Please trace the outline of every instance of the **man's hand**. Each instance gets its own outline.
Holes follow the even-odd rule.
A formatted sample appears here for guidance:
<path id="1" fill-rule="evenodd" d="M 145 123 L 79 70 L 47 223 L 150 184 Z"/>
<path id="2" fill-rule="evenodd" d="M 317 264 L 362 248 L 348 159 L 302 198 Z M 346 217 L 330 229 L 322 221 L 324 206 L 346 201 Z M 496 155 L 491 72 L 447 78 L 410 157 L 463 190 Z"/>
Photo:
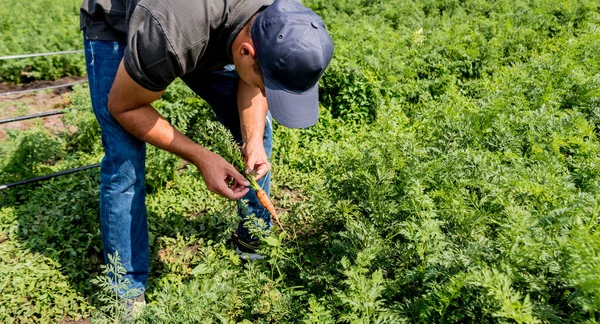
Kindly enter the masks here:
<path id="1" fill-rule="evenodd" d="M 212 192 L 233 200 L 241 199 L 250 189 L 245 186 L 249 186 L 250 184 L 233 166 L 220 156 L 207 150 L 193 163 L 198 167 L 198 168 L 204 179 L 208 189 Z"/>
<path id="2" fill-rule="evenodd" d="M 244 143 L 242 150 L 245 162 L 248 169 L 246 171 L 247 174 L 254 172 L 256 173 L 255 180 L 257 180 L 264 176 L 270 170 L 271 166 L 264 148 L 262 141 L 259 142 L 255 141 Z"/>

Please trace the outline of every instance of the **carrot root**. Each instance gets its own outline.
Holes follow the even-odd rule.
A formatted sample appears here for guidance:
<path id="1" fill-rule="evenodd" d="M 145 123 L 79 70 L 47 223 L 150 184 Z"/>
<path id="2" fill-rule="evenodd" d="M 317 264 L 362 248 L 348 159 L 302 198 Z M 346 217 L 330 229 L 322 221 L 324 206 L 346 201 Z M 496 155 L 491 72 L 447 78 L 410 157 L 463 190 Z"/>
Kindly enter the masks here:
<path id="1" fill-rule="evenodd" d="M 260 202 L 269 212 L 275 220 L 276 222 L 282 230 L 284 232 L 285 232 L 284 228 L 280 222 L 273 204 L 265 191 L 261 189 L 256 191 L 256 194 Z"/>

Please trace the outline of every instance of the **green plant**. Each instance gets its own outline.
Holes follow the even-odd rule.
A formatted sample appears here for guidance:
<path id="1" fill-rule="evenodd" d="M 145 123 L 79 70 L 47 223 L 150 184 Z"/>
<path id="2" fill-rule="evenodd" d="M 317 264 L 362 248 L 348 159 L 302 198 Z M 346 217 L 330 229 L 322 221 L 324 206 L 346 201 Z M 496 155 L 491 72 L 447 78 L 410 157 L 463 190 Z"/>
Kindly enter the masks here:
<path id="1" fill-rule="evenodd" d="M 0 3 L 0 31 L 3 36 L 0 40 L 0 55 L 34 54 L 48 52 L 75 50 L 83 48 L 82 36 L 79 30 L 79 7 L 81 3 L 76 0 L 57 2 L 45 0 L 36 0 L 27 3 L 17 0 L 8 0 Z M 0 61 L 0 82 L 11 82 L 18 83 L 34 80 L 50 80 L 66 76 L 82 76 L 85 71 L 84 56 L 80 53 L 75 54 L 4 60 Z"/>
<path id="2" fill-rule="evenodd" d="M 100 266 L 102 270 L 100 275 L 90 280 L 92 284 L 97 286 L 100 290 L 96 293 L 96 297 L 101 304 L 94 316 L 96 321 L 119 323 L 126 320 L 131 320 L 132 316 L 132 308 L 128 308 L 128 301 L 137 296 L 142 292 L 138 289 L 131 289 L 129 279 L 123 278 L 126 273 L 125 269 L 121 263 L 119 254 L 116 252 L 108 255 L 108 264 Z"/>
<path id="3" fill-rule="evenodd" d="M 268 196 L 255 179 L 255 174 L 251 173 L 246 173 L 246 166 L 242 154 L 241 149 L 234 139 L 232 135 L 222 124 L 215 122 L 209 122 L 196 133 L 196 139 L 205 146 L 209 148 L 221 156 L 235 167 L 249 182 L 251 188 L 255 191 L 259 201 L 269 212 L 284 233 L 285 231 L 278 217 L 273 204 Z"/>
<path id="4" fill-rule="evenodd" d="M 61 159 L 65 157 L 64 146 L 64 142 L 60 139 L 52 136 L 43 130 L 35 130 L 25 133 L 21 133 L 15 136 L 18 143 L 18 145 L 4 164 L 2 171 L 3 175 L 0 178 L 5 182 L 21 180 L 35 176 L 42 175 L 51 171 L 51 166 Z"/>
<path id="5" fill-rule="evenodd" d="M 599 3 L 592 0 L 508 1 L 415 1 L 319 0 L 306 3 L 321 14 L 335 42 L 335 59 L 321 82 L 322 105 L 319 124 L 301 131 L 274 124 L 272 199 L 285 220 L 287 236 L 264 232 L 261 221 L 248 221 L 249 227 L 262 239 L 265 261 L 243 264 L 229 240 L 238 223 L 237 205 L 208 192 L 197 170 L 166 153 L 151 150 L 147 165 L 149 186 L 147 200 L 151 255 L 151 270 L 146 295 L 150 302 L 140 322 L 339 323 L 381 322 L 450 323 L 503 323 L 514 322 L 573 323 L 598 321 L 598 275 L 600 178 L 598 118 L 600 26 Z M 98 211 L 98 171 L 90 171 L 30 186 L 0 191 L 0 271 L 8 280 L 0 285 L 0 321 L 44 322 L 83 318 L 91 314 L 89 279 L 97 276 L 97 265 L 102 262 Z M 1 165 L 17 172 L 22 166 L 9 163 L 26 136 L 59 145 L 31 150 L 49 159 L 35 162 L 18 160 L 27 168 L 36 163 L 37 170 L 55 171 L 99 159 L 97 130 L 87 115 L 70 114 L 67 119 L 81 130 L 72 140 L 36 129 L 25 133 L 11 132 L 0 144 Z M 186 134 L 214 151 L 235 149 L 220 135 L 208 106 L 181 83 L 175 83 L 155 106 Z M 78 89 L 74 98 L 86 98 L 85 89 Z M 7 179 L 16 175 L 2 172 Z"/>

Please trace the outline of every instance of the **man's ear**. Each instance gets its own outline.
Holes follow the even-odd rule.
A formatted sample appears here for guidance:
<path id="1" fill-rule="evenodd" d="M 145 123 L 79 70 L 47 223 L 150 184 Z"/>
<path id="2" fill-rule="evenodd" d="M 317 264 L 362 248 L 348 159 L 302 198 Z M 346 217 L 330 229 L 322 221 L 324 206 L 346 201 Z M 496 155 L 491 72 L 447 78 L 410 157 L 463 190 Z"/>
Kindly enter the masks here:
<path id="1" fill-rule="evenodd" d="M 255 50 L 252 44 L 247 42 L 243 43 L 242 43 L 239 49 L 239 52 L 242 57 L 249 56 L 253 59 L 255 58 Z"/>

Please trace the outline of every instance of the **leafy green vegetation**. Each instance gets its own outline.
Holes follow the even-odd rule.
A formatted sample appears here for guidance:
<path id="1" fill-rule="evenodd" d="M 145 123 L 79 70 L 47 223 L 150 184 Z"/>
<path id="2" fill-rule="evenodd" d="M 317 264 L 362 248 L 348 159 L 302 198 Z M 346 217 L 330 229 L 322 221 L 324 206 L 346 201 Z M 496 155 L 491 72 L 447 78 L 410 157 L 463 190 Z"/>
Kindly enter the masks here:
<path id="1" fill-rule="evenodd" d="M 0 56 L 41 53 L 83 49 L 82 35 L 79 29 L 79 8 L 81 4 L 81 0 L 64 0 L 60 1 L 42 0 L 23 1 L 19 0 L 3 0 L 0 5 Z M 48 56 L 22 59 L 0 60 L 0 82 L 9 82 L 18 83 L 31 80 L 50 80 L 66 76 L 82 76 L 85 71 L 84 57 L 82 53 L 75 54 Z"/>
<path id="2" fill-rule="evenodd" d="M 210 322 L 387 323 L 420 322 L 529 323 L 598 322 L 600 307 L 600 91 L 600 3 L 591 0 L 545 1 L 414 1 L 314 0 L 307 3 L 324 17 L 336 45 L 334 61 L 323 79 L 320 123 L 303 131 L 274 126 L 273 199 L 289 236 L 283 237 L 278 229 L 262 234 L 264 261 L 242 264 L 228 240 L 237 223 L 236 204 L 209 193 L 196 169 L 163 152 L 148 148 L 148 211 L 151 245 L 151 273 L 146 297 L 149 303 L 139 322 Z M 0 192 L 0 278 L 0 322 L 38 322 L 91 316 L 102 304 L 89 280 L 101 276 L 101 244 L 98 217 L 98 170 L 91 170 L 71 176 Z M 51 134 L 39 125 L 25 132 L 12 132 L 0 145 L 0 183 L 98 161 L 102 154 L 98 128 L 90 111 L 73 111 L 63 119 L 78 132 Z M 183 132 L 200 141 L 215 118 L 207 105 L 180 82 L 173 84 L 155 106 Z M 86 88 L 79 87 L 72 96 L 75 107 L 86 105 Z"/>
<path id="3" fill-rule="evenodd" d="M 103 270 L 101 275 L 89 281 L 99 288 L 97 295 L 100 302 L 102 305 L 94 315 L 95 322 L 118 323 L 125 322 L 135 317 L 133 306 L 133 302 L 128 305 L 128 302 L 140 295 L 143 292 L 139 289 L 130 289 L 130 280 L 122 278 L 127 273 L 125 267 L 121 264 L 121 260 L 117 251 L 114 255 L 108 254 L 108 264 L 100 266 Z"/>

